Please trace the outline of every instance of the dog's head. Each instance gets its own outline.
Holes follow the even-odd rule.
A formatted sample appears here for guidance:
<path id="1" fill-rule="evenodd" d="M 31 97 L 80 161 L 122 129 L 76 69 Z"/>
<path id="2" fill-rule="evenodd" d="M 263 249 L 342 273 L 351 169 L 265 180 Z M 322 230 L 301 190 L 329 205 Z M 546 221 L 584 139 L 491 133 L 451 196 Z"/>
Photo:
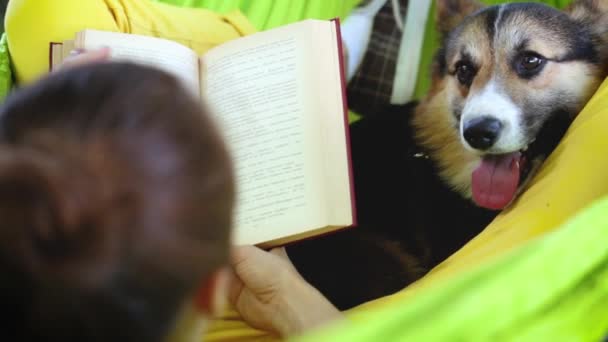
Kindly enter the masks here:
<path id="1" fill-rule="evenodd" d="M 432 89 L 421 105 L 414 120 L 420 142 L 432 151 L 432 158 L 439 164 L 443 178 L 453 187 L 467 197 L 471 197 L 480 206 L 492 209 L 502 209 L 510 203 L 524 184 L 534 166 L 538 166 L 554 148 L 572 120 L 597 88 L 608 71 L 608 0 L 577 0 L 564 12 L 541 4 L 517 3 L 486 7 L 472 0 L 437 0 L 438 26 L 443 36 L 443 44 L 434 61 Z"/>

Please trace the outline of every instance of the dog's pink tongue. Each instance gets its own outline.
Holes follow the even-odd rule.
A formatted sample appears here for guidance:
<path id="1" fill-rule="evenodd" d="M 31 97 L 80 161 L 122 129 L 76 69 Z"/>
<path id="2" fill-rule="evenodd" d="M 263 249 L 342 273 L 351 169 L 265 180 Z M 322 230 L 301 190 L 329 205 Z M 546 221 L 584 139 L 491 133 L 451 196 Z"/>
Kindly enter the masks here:
<path id="1" fill-rule="evenodd" d="M 494 156 L 487 156 L 483 158 L 481 163 L 472 174 L 472 187 L 473 199 L 477 205 L 488 209 L 499 210 L 504 208 L 514 197 L 519 184 L 520 172 L 520 163 L 521 155 L 518 151 L 513 153 Z"/>

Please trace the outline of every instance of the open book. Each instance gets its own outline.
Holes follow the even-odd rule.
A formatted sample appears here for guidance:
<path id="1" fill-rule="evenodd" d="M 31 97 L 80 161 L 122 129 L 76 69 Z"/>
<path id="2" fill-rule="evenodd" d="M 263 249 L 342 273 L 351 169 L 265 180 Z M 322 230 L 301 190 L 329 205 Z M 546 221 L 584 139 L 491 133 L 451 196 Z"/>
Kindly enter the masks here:
<path id="1" fill-rule="evenodd" d="M 235 165 L 237 180 L 237 203 L 235 213 L 235 244 L 254 244 L 266 247 L 276 246 L 355 225 L 354 197 L 350 159 L 347 112 L 339 21 L 306 20 L 301 22 L 233 40 L 214 48 L 201 57 L 187 47 L 168 40 L 127 34 L 86 30 L 78 33 L 74 40 L 60 43 L 51 43 L 51 68 L 56 68 L 72 49 L 94 49 L 106 46 L 111 48 L 112 60 L 125 60 L 155 66 L 177 76 L 193 94 L 208 105 L 225 137 Z"/>

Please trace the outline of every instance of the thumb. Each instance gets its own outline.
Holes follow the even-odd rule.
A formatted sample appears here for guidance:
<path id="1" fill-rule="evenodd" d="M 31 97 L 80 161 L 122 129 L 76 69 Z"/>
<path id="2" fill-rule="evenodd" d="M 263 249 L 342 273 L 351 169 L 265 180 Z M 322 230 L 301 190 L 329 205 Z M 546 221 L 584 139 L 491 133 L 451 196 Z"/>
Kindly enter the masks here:
<path id="1" fill-rule="evenodd" d="M 236 304 L 241 293 L 243 291 L 244 285 L 243 283 L 233 270 L 230 270 L 228 274 L 228 300 L 232 305 L 236 305 Z"/>
<path id="2" fill-rule="evenodd" d="M 257 258 L 258 248 L 254 246 L 250 246 L 236 246 L 231 249 L 231 264 L 235 269 L 243 266 L 250 262 L 251 258 Z"/>
<path id="3" fill-rule="evenodd" d="M 234 273 L 238 279 L 242 282 L 244 287 L 254 292 L 261 292 L 277 290 L 281 285 L 282 277 L 287 274 L 293 274 L 294 268 L 289 262 L 286 255 L 281 249 L 277 249 L 272 252 L 267 252 L 255 246 L 243 246 L 232 249 L 231 263 Z"/>
<path id="4" fill-rule="evenodd" d="M 257 292 L 264 289 L 270 283 L 272 266 L 275 256 L 272 255 L 254 246 L 236 246 L 231 251 L 231 258 L 230 260 L 232 268 L 229 274 L 229 282 L 228 299 L 234 305 L 236 305 L 243 291 L 248 292 L 255 297 Z"/>
<path id="5" fill-rule="evenodd" d="M 278 247 L 280 248 L 275 248 L 270 251 L 271 254 L 275 255 L 280 258 L 283 262 L 285 267 L 286 265 L 290 270 L 299 275 L 299 273 L 291 261 L 284 247 Z"/>
<path id="6" fill-rule="evenodd" d="M 233 248 L 231 252 L 231 264 L 237 276 L 242 277 L 245 273 L 258 272 L 263 276 L 271 276 L 272 269 L 279 266 L 281 258 L 273 254 L 271 254 L 255 246 L 239 246 Z"/>

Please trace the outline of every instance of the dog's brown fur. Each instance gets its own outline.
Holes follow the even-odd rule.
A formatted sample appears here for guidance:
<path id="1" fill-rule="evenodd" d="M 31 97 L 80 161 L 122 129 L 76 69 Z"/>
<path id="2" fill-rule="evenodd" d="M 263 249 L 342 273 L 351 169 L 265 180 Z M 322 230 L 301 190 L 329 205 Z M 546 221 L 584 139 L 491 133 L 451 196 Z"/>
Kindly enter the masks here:
<path id="1" fill-rule="evenodd" d="M 459 54 L 454 50 L 446 52 L 447 74 L 440 70 L 439 61 L 435 61 L 432 68 L 432 84 L 429 93 L 416 109 L 413 117 L 416 139 L 419 145 L 432 152 L 428 154 L 439 166 L 441 177 L 456 190 L 468 198 L 471 194 L 471 174 L 474 168 L 479 162 L 479 155 L 464 148 L 453 115 L 453 105 L 449 100 L 456 97 L 461 102 L 487 84 L 491 77 L 499 74 L 504 77 L 505 92 L 509 94 L 515 103 L 522 103 L 530 96 L 546 96 L 547 100 L 559 103 L 565 100 L 556 98 L 552 89 L 562 85 L 572 93 L 573 99 L 568 105 L 571 113 L 576 115 L 608 73 L 608 0 L 578 0 L 569 6 L 565 11 L 572 20 L 583 25 L 592 32 L 595 46 L 599 49 L 598 54 L 599 63 L 593 64 L 586 62 L 553 63 L 538 77 L 530 81 L 518 79 L 516 75 L 508 70 L 508 64 L 495 62 L 504 60 L 517 42 L 512 38 L 522 34 L 521 28 L 538 35 L 531 42 L 528 48 L 550 58 L 566 54 L 564 43 L 554 36 L 537 21 L 522 15 L 512 20 L 516 21 L 517 25 L 510 25 L 514 29 L 502 31 L 502 39 L 492 46 L 487 37 L 483 13 L 465 23 L 458 39 L 471 45 L 483 65 L 470 88 L 464 87 L 450 77 Z M 436 19 L 444 39 L 470 15 L 486 7 L 475 0 L 438 0 L 437 5 Z"/>
<path id="2" fill-rule="evenodd" d="M 480 208 L 471 201 L 472 174 L 483 155 L 464 147 L 457 116 L 466 103 L 490 82 L 500 80 L 500 93 L 524 114 L 530 126 L 524 127 L 522 137 L 529 139 L 538 137 L 542 144 L 531 144 L 528 153 L 535 158 L 532 165 L 538 165 L 557 143 L 564 131 L 606 75 L 608 65 L 606 25 L 608 0 L 577 0 L 564 14 L 540 5 L 511 4 L 506 7 L 487 8 L 472 0 L 437 0 L 437 18 L 443 44 L 433 63 L 431 89 L 422 102 L 389 108 L 385 111 L 367 117 L 351 125 L 352 148 L 359 227 L 320 239 L 308 241 L 288 247 L 288 253 L 305 278 L 316 286 L 342 309 L 400 290 L 445 259 L 483 229 L 496 215 L 497 211 Z M 509 56 L 520 44 L 542 55 L 549 61 L 541 73 L 527 79 L 515 74 Z M 455 74 L 455 68 L 465 48 L 478 69 L 470 86 L 459 83 Z M 500 13 L 505 14 L 503 23 L 498 20 Z M 568 61 L 563 55 L 574 52 Z M 526 187 L 520 183 L 520 190 Z"/>

